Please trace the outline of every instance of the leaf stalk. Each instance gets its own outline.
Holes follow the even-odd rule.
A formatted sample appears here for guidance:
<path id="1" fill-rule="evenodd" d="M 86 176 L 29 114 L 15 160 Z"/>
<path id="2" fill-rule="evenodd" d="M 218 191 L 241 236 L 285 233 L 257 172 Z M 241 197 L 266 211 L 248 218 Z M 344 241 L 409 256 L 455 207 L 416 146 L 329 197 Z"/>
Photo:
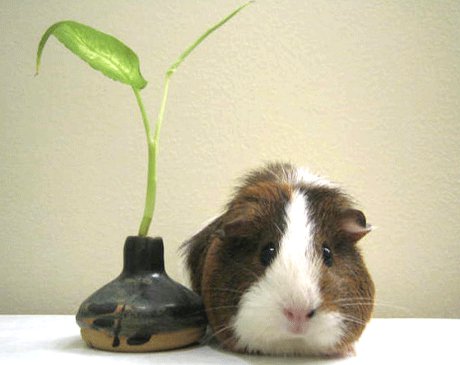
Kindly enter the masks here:
<path id="1" fill-rule="evenodd" d="M 158 115 L 155 124 L 155 129 L 153 137 L 151 131 L 148 119 L 141 99 L 139 90 L 133 87 L 134 92 L 140 109 L 147 137 L 148 155 L 147 189 L 144 213 L 140 226 L 138 236 L 147 236 L 154 212 L 156 200 L 157 178 L 157 158 L 159 151 L 159 141 L 161 128 L 163 123 L 166 106 L 169 90 L 169 84 L 172 76 L 180 65 L 195 48 L 212 33 L 219 28 L 239 12 L 254 1 L 249 1 L 235 10 L 227 16 L 210 28 L 204 33 L 180 55 L 176 61 L 170 66 L 165 74 L 162 99 Z"/>

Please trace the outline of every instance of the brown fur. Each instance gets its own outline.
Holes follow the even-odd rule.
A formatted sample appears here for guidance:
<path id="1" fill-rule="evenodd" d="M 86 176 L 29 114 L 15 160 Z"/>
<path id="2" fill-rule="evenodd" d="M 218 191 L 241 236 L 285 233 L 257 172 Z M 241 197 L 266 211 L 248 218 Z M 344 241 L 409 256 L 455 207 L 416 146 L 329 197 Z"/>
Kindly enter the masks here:
<path id="1" fill-rule="evenodd" d="M 236 314 L 241 296 L 263 275 L 266 268 L 259 261 L 261 251 L 268 241 L 278 245 L 285 227 L 284 216 L 284 209 L 294 189 L 302 191 L 307 197 L 317 229 L 314 238 L 317 252 L 320 256 L 323 244 L 327 244 L 334 253 L 334 264 L 330 267 L 323 266 L 320 285 L 323 302 L 322 309 L 336 310 L 349 317 L 346 334 L 335 351 L 339 353 L 350 349 L 352 343 L 358 339 L 371 315 L 374 295 L 374 287 L 355 242 L 368 232 L 363 214 L 352 208 L 353 204 L 350 198 L 337 188 L 325 187 L 294 182 L 292 176 L 295 171 L 294 167 L 284 164 L 272 164 L 247 176 L 227 206 L 225 212 L 183 245 L 187 266 L 191 274 L 192 286 L 195 291 L 202 295 L 210 325 L 220 343 L 228 349 L 235 350 L 235 337 L 230 326 L 231 318 Z M 347 297 L 350 301 L 336 301 Z"/>

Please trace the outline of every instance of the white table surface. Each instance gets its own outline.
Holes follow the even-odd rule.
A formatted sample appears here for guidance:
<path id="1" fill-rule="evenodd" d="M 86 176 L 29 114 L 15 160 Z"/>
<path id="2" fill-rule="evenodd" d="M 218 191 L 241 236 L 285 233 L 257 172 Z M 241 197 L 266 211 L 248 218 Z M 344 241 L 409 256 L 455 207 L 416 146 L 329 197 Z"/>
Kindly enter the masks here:
<path id="1" fill-rule="evenodd" d="M 356 347 L 356 356 L 343 359 L 289 358 L 257 356 L 245 356 L 224 352 L 214 347 L 206 346 L 198 346 L 177 350 L 163 352 L 134 354 L 105 352 L 88 348 L 81 339 L 74 317 L 69 315 L 47 315 L 17 316 L 1 315 L 0 320 L 0 365 L 56 363 L 66 365 L 76 363 L 84 365 L 103 364 L 220 364 L 238 365 L 247 364 L 421 364 L 451 364 L 460 365 L 460 319 L 372 319 Z"/>

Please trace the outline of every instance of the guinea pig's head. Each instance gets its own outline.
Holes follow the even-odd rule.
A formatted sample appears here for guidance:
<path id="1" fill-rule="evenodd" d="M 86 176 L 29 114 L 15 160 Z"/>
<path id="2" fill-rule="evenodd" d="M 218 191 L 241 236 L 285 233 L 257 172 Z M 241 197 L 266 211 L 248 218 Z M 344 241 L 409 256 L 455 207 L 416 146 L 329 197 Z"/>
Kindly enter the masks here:
<path id="1" fill-rule="evenodd" d="M 373 309 L 374 287 L 356 243 L 371 230 L 363 213 L 353 208 L 350 198 L 337 187 L 325 180 L 288 165 L 277 164 L 250 174 L 238 190 L 222 215 L 195 237 L 201 236 L 189 249 L 188 263 L 194 288 L 202 295 L 209 322 L 216 337 L 225 348 L 236 351 L 269 354 L 343 354 L 351 350 L 354 342 L 358 339 L 370 317 Z"/>

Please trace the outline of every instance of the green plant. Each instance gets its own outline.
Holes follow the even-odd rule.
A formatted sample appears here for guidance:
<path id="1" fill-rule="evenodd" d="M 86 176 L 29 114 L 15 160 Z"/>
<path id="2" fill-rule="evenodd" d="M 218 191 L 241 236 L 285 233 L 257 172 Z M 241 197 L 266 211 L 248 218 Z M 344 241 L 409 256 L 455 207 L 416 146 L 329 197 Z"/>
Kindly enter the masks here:
<path id="1" fill-rule="evenodd" d="M 206 38 L 252 2 L 251 1 L 239 7 L 219 22 L 210 28 L 182 53 L 179 57 L 168 69 L 165 74 L 163 93 L 161 104 L 155 124 L 153 133 L 142 99 L 140 92 L 147 84 L 140 71 L 139 61 L 138 57 L 131 49 L 114 37 L 82 24 L 72 21 L 62 21 L 54 24 L 43 34 L 38 47 L 36 63 L 36 76 L 39 73 L 43 49 L 49 37 L 53 35 L 71 51 L 95 69 L 112 79 L 131 86 L 140 110 L 147 138 L 148 156 L 147 188 L 144 212 L 139 231 L 139 236 L 147 236 L 154 212 L 156 199 L 157 175 L 157 162 L 160 132 L 163 121 L 169 87 L 170 79 L 179 66 L 194 49 Z"/>

